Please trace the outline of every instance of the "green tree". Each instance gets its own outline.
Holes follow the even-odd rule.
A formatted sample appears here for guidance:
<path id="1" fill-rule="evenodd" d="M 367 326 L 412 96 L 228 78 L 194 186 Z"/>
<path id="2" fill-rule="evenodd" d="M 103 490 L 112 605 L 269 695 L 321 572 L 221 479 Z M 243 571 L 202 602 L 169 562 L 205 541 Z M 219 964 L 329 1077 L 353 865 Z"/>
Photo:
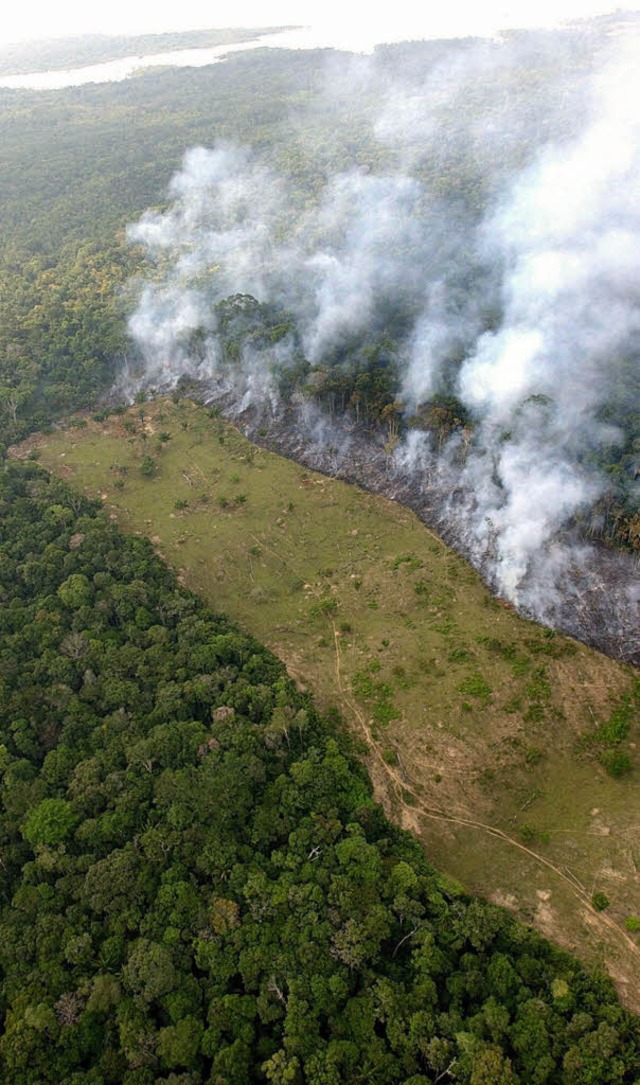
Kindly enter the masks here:
<path id="1" fill-rule="evenodd" d="M 39 803 L 28 815 L 23 831 L 25 838 L 34 846 L 42 845 L 53 846 L 61 844 L 68 838 L 77 822 L 77 817 L 71 805 L 63 799 L 48 798 Z"/>

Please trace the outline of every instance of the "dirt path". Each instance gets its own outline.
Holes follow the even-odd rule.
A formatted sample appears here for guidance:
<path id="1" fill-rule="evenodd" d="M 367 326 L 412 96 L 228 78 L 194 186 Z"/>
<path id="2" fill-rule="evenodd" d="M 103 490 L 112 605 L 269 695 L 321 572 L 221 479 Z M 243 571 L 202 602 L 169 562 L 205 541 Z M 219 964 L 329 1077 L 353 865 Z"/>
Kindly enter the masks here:
<path id="1" fill-rule="evenodd" d="M 608 932 L 638 963 L 640 972 L 640 948 L 621 926 L 605 913 L 596 910 L 586 889 L 569 873 L 498 827 L 473 818 L 451 813 L 423 801 L 406 777 L 385 759 L 379 743 L 374 739 L 366 717 L 342 682 L 341 663 L 341 637 L 333 618 L 331 618 L 335 655 L 335 683 L 341 707 L 346 709 L 366 742 L 370 755 L 374 760 L 378 778 L 384 781 L 383 787 L 393 795 L 394 803 L 402 812 L 403 820 L 415 829 L 419 828 L 416 815 L 429 819 L 474 829 L 499 841 L 507 847 L 516 849 L 563 881 L 588 914 L 591 927 L 603 933 Z M 257 536 L 253 535 L 254 541 L 273 555 L 283 566 L 289 575 L 298 576 L 300 571 L 292 567 L 291 563 Z M 309 586 L 320 601 L 320 593 L 315 587 Z M 410 804 L 405 797 L 407 793 L 411 796 Z"/>
<path id="2" fill-rule="evenodd" d="M 452 814 L 424 802 L 406 778 L 385 760 L 379 745 L 373 737 L 365 716 L 342 683 L 340 660 L 340 635 L 332 619 L 336 660 L 335 664 L 336 684 L 342 706 L 347 707 L 352 717 L 357 723 L 370 752 L 375 758 L 377 767 L 393 791 L 394 799 L 409 822 L 415 822 L 415 812 L 428 819 L 447 822 L 478 830 L 525 854 L 567 884 L 573 894 L 587 911 L 593 926 L 597 929 L 610 932 L 640 964 L 640 948 L 628 934 L 610 917 L 594 908 L 588 893 L 575 878 L 555 864 L 497 827 L 471 818 Z M 411 795 L 412 803 L 408 804 L 404 796 L 407 792 Z"/>

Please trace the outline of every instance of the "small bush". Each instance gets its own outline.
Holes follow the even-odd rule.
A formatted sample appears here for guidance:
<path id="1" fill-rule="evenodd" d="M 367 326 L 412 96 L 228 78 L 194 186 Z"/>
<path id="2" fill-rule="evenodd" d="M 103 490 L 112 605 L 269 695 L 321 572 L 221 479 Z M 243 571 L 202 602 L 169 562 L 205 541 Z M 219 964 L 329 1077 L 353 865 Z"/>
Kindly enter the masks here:
<path id="1" fill-rule="evenodd" d="M 529 824 L 524 823 L 519 829 L 519 835 L 521 840 L 525 843 L 530 843 L 534 841 L 537 834 L 535 828 Z"/>
<path id="2" fill-rule="evenodd" d="M 622 703 L 614 708 L 607 722 L 598 727 L 594 737 L 599 742 L 609 747 L 615 746 L 626 738 L 629 731 L 632 715 L 632 708 L 630 699 L 626 698 Z"/>
<path id="3" fill-rule="evenodd" d="M 398 718 L 399 714 L 398 710 L 390 703 L 386 701 L 380 701 L 374 706 L 372 714 L 376 722 L 382 725 L 387 725 L 393 720 Z"/>
<path id="4" fill-rule="evenodd" d="M 157 472 L 157 464 L 155 459 L 151 456 L 147 454 L 142 461 L 140 467 L 140 471 L 143 477 L 149 478 L 155 476 Z"/>
<path id="5" fill-rule="evenodd" d="M 532 678 L 525 688 L 526 695 L 534 702 L 541 702 L 549 699 L 551 692 L 550 684 L 544 667 L 537 667 Z"/>
<path id="6" fill-rule="evenodd" d="M 355 695 L 362 698 L 369 698 L 374 696 L 375 690 L 375 686 L 371 677 L 361 672 L 357 672 L 353 675 L 352 684 L 352 688 Z"/>
<path id="7" fill-rule="evenodd" d="M 594 909 L 599 912 L 606 910 L 610 906 L 610 902 L 607 896 L 602 892 L 597 892 L 591 897 L 591 902 Z"/>
<path id="8" fill-rule="evenodd" d="M 449 654 L 448 658 L 449 662 L 454 663 L 467 661 L 473 658 L 472 654 L 466 649 L 462 647 L 459 647 L 452 650 Z"/>
<path id="9" fill-rule="evenodd" d="M 407 565 L 409 571 L 415 571 L 423 566 L 424 562 L 413 554 L 409 553 L 398 556 L 394 561 L 392 567 L 392 571 L 395 573 L 402 564 Z"/>
<path id="10" fill-rule="evenodd" d="M 630 772 L 632 768 L 631 760 L 627 754 L 618 750 L 607 750 L 601 756 L 600 760 L 608 773 L 615 778 L 619 778 Z"/>
<path id="11" fill-rule="evenodd" d="M 338 601 L 332 597 L 327 597 L 313 605 L 310 611 L 311 616 L 314 617 L 333 614 L 338 608 Z"/>
<path id="12" fill-rule="evenodd" d="M 467 679 L 458 686 L 459 692 L 478 698 L 484 702 L 488 701 L 491 695 L 491 689 L 487 683 L 480 674 L 474 674 Z"/>
<path id="13" fill-rule="evenodd" d="M 505 711 L 509 714 L 514 714 L 520 712 L 522 709 L 522 703 L 520 698 L 516 695 L 508 700 L 505 705 Z"/>

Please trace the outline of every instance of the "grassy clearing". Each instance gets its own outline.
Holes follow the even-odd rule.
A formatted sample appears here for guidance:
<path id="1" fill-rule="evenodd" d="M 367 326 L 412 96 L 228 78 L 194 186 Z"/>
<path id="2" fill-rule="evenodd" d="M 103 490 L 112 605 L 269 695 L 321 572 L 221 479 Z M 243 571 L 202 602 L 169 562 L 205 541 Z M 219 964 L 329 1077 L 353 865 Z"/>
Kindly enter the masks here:
<path id="1" fill-rule="evenodd" d="M 379 794 L 389 813 L 421 836 L 433 862 L 467 886 L 510 906 L 551 936 L 589 958 L 607 963 L 628 1003 L 640 1009 L 640 935 L 628 921 L 640 913 L 640 801 L 637 796 L 638 690 L 632 671 L 579 644 L 520 618 L 489 594 L 476 574 L 405 509 L 256 448 L 233 427 L 194 403 L 159 400 L 102 421 L 86 420 L 35 442 L 41 463 L 94 496 L 98 495 L 125 530 L 147 534 L 184 582 L 280 654 L 300 684 L 311 688 L 323 706 L 336 705 L 359 737 Z M 623 757 L 624 771 L 612 774 L 611 751 Z M 598 911 L 591 900 L 603 893 L 610 905 Z"/>

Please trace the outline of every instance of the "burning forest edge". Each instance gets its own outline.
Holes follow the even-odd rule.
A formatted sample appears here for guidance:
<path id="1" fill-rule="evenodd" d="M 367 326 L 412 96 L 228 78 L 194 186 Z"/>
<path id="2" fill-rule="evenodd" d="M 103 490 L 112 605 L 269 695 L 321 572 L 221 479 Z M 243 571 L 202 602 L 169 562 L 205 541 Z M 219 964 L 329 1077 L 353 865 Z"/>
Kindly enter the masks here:
<path id="1" fill-rule="evenodd" d="M 129 327 L 135 353 L 115 386 L 126 398 L 191 382 L 227 399 L 230 412 L 249 419 L 265 416 L 276 446 L 296 458 L 404 501 L 477 565 L 494 591 L 525 614 L 567 631 L 625 660 L 637 660 L 639 587 L 634 559 L 589 542 L 597 538 L 637 551 L 639 518 L 640 299 L 637 292 L 640 227 L 635 196 L 640 175 L 640 130 L 628 93 L 637 77 L 639 37 L 602 48 L 582 70 L 553 72 L 556 105 L 567 91 L 572 104 L 532 134 L 531 109 L 543 110 L 546 97 L 538 88 L 533 100 L 520 81 L 529 61 L 519 45 L 476 43 L 403 80 L 367 63 L 343 75 L 345 95 L 357 76 L 368 105 L 372 163 L 327 171 L 307 199 L 292 179 L 255 148 L 227 141 L 190 149 L 170 184 L 166 206 L 145 213 L 128 235 L 146 253 L 148 272 L 138 282 Z M 460 106 L 477 86 L 483 89 L 461 113 Z"/>
<path id="2" fill-rule="evenodd" d="M 354 484 L 410 508 L 430 528 L 435 529 L 444 541 L 478 568 L 492 592 L 523 615 L 569 635 L 623 662 L 640 666 L 640 634 L 638 630 L 638 557 L 598 543 L 586 543 L 573 526 L 552 542 L 559 565 L 567 571 L 562 587 L 553 582 L 539 586 L 535 581 L 513 601 L 502 598 L 494 573 L 491 554 L 482 556 L 474 547 L 465 526 L 466 507 L 471 495 L 448 490 L 448 477 L 439 471 L 438 458 L 425 440 L 420 470 L 403 456 L 402 444 L 390 449 L 387 433 L 347 418 L 330 420 L 303 396 L 294 396 L 290 402 L 261 409 L 242 398 L 227 384 L 181 382 L 181 392 L 221 411 L 223 415 L 237 424 L 252 441 L 310 468 Z M 112 394 L 109 403 L 117 403 L 120 398 Z"/>

